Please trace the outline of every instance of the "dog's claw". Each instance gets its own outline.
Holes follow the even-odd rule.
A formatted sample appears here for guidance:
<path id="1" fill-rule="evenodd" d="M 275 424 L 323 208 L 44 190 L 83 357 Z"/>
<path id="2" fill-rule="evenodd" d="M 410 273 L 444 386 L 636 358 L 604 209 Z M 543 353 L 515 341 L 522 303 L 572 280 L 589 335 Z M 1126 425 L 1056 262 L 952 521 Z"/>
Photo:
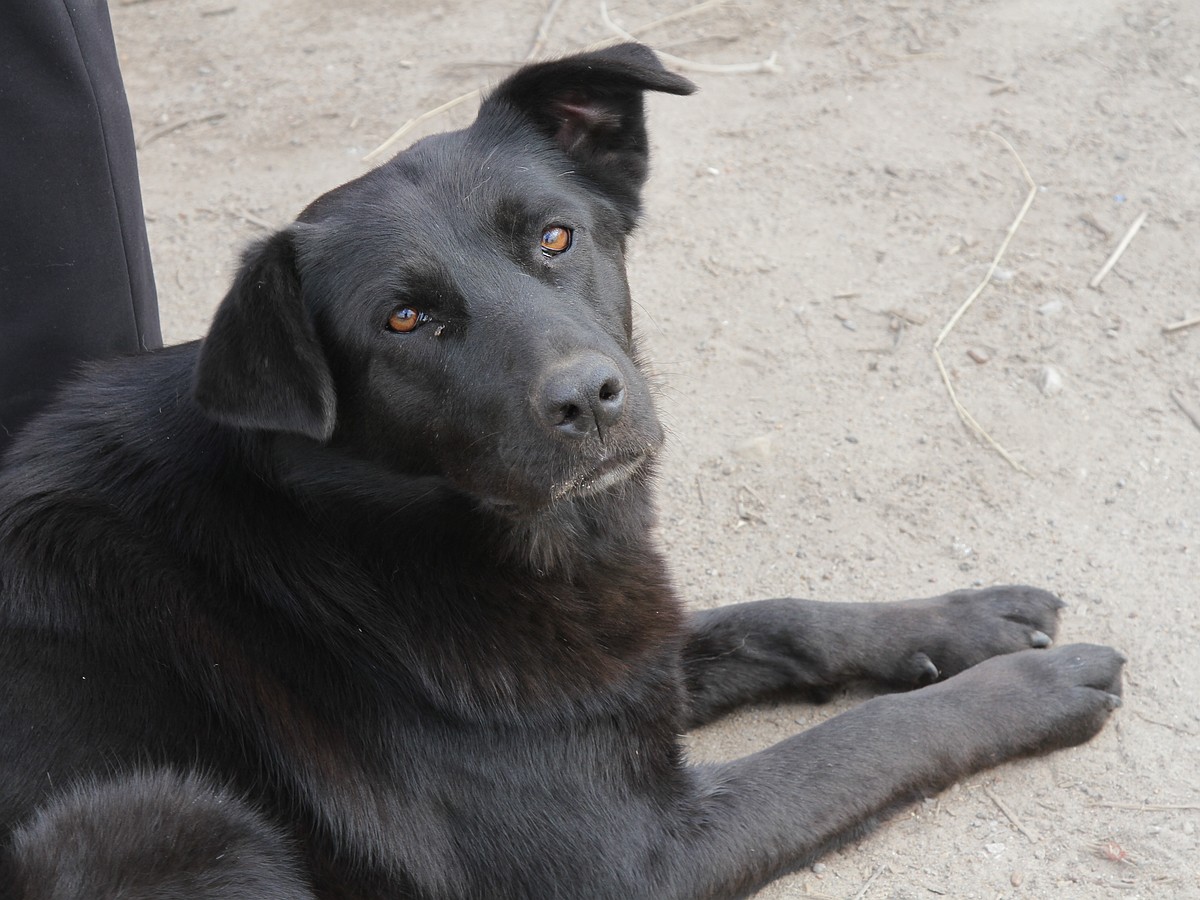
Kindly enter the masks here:
<path id="1" fill-rule="evenodd" d="M 918 653 L 913 659 L 917 672 L 915 680 L 918 685 L 927 685 L 936 682 L 940 677 L 940 672 L 937 667 L 927 655 L 923 653 Z"/>

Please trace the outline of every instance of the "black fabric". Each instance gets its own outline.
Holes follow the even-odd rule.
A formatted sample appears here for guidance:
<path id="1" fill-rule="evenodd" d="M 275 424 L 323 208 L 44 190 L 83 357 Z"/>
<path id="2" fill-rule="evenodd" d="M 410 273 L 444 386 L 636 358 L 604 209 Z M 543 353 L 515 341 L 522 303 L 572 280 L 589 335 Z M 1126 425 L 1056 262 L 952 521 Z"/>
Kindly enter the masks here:
<path id="1" fill-rule="evenodd" d="M 0 4 L 0 451 L 18 427 L 39 409 L 81 361 L 132 352 L 161 345 L 156 296 L 143 216 L 132 129 L 107 8 L 103 0 L 3 0 Z"/>

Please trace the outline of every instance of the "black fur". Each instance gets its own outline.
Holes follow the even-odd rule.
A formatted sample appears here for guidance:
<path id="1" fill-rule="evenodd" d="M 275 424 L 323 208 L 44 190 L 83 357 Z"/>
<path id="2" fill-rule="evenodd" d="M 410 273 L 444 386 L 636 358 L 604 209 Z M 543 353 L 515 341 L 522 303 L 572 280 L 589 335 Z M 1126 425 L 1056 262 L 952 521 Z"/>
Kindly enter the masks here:
<path id="1" fill-rule="evenodd" d="M 28 900 L 93 900 L 104 897 L 125 900 L 225 900 L 232 897 L 290 900 L 312 898 L 297 855 L 281 831 L 234 796 L 215 787 L 197 775 L 179 776 L 165 770 L 149 774 L 135 773 L 104 784 L 86 780 L 54 798 L 12 836 L 13 851 L 21 866 L 15 876 L 17 892 Z"/>
<path id="2" fill-rule="evenodd" d="M 251 249 L 204 342 L 88 369 L 14 446 L 0 476 L 0 697 L 0 884 L 20 898 L 131 896 L 386 898 L 723 898 L 740 896 L 851 838 L 893 808 L 989 764 L 1086 740 L 1103 725 L 1119 693 L 1121 656 L 1095 645 L 1042 650 L 1055 632 L 1059 601 L 1036 588 L 1002 588 L 885 605 L 772 600 L 686 615 L 652 539 L 651 479 L 662 434 L 637 352 L 622 258 L 648 168 L 642 92 L 693 90 L 643 48 L 630 45 L 524 68 L 498 87 L 468 130 L 426 138 L 384 166 L 316 200 L 293 225 Z M 731 708 L 779 694 L 820 694 L 853 679 L 918 691 L 884 696 L 745 760 L 700 768 L 685 763 L 678 734 Z"/>

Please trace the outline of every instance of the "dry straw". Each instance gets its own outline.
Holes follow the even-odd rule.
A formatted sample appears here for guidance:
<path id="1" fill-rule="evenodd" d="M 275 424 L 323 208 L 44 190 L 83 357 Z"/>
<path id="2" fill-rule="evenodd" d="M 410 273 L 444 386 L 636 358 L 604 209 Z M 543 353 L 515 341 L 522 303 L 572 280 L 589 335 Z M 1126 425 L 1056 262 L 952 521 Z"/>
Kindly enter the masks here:
<path id="1" fill-rule="evenodd" d="M 988 285 L 1011 241 L 1030 208 L 1037 193 L 1037 186 L 1019 155 L 1010 142 L 1000 135 L 990 131 L 988 132 L 1005 146 L 1015 159 L 1029 188 L 1025 201 L 1005 236 L 982 280 L 961 305 L 942 329 L 934 343 L 932 352 L 951 400 L 960 418 L 968 428 L 997 452 L 1015 469 L 1025 474 L 1031 473 L 988 433 L 959 400 L 940 352 L 941 345 L 965 313 Z"/>
<path id="2" fill-rule="evenodd" d="M 706 0 L 696 5 L 625 31 L 610 19 L 605 2 L 600 3 L 600 15 L 606 26 L 613 30 L 616 36 L 585 46 L 584 51 L 594 50 L 625 40 L 635 40 L 639 35 L 673 22 L 699 14 L 724 3 L 729 0 Z M 364 162 L 371 162 L 390 150 L 417 126 L 479 96 L 483 89 L 477 88 L 462 94 L 408 120 L 382 143 L 362 157 Z M 779 72 L 780 68 L 773 53 L 767 60 L 755 63 L 713 64 L 698 63 L 660 53 L 663 59 L 676 67 L 709 73 L 740 74 L 759 72 Z M 523 61 L 533 62 L 542 52 L 548 40 L 550 25 L 563 0 L 552 0 L 539 24 L 531 46 Z"/>

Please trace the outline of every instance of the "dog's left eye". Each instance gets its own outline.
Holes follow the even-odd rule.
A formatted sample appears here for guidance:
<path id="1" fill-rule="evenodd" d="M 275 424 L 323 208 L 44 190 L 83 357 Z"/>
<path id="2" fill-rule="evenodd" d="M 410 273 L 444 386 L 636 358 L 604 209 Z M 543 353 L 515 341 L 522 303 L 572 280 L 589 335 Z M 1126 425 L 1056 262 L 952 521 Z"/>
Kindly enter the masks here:
<path id="1" fill-rule="evenodd" d="M 410 333 L 430 318 L 425 314 L 407 306 L 395 309 L 388 318 L 387 326 L 390 331 L 397 333 Z"/>
<path id="2" fill-rule="evenodd" d="M 548 256 L 555 256 L 564 252 L 570 248 L 572 241 L 572 230 L 564 226 L 548 226 L 542 234 L 540 245 L 543 253 Z"/>

